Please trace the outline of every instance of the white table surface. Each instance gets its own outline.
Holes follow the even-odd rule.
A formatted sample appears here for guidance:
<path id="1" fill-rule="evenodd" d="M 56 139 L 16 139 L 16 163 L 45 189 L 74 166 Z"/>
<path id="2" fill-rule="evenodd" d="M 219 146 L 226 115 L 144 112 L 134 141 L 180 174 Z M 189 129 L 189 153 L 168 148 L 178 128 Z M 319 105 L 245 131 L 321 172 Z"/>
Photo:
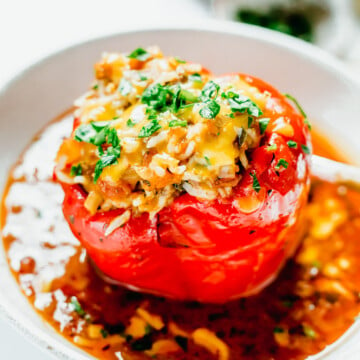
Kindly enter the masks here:
<path id="1" fill-rule="evenodd" d="M 8 1 L 0 0 L 1 7 L 0 16 L 0 85 L 12 78 L 16 73 L 30 64 L 52 52 L 71 44 L 93 37 L 117 32 L 129 27 L 149 25 L 181 19 L 185 21 L 210 17 L 210 0 L 139 0 L 135 1 L 109 0 L 16 0 Z M 6 360 L 20 359 L 35 360 L 51 359 L 50 355 L 37 348 L 24 339 L 0 315 L 0 358 Z M 348 59 L 348 64 L 360 74 L 360 36 L 359 36 Z"/>

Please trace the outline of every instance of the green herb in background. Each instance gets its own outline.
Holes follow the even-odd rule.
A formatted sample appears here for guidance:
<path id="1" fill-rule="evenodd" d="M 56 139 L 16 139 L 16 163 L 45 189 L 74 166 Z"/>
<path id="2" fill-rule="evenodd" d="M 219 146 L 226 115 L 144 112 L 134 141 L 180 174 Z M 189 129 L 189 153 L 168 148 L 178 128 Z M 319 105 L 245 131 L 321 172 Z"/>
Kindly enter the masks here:
<path id="1" fill-rule="evenodd" d="M 236 20 L 245 23 L 255 25 L 274 30 L 299 38 L 312 43 L 314 39 L 314 32 L 313 25 L 310 20 L 310 17 L 303 10 L 287 9 L 279 7 L 274 7 L 267 11 L 247 9 L 240 9 L 236 14 Z"/>

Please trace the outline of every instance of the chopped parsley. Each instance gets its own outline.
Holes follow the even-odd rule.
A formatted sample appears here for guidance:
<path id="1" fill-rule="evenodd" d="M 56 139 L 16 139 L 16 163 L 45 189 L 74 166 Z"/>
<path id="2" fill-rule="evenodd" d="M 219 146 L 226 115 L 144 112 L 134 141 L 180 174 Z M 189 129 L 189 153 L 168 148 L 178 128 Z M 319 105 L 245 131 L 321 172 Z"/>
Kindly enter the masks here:
<path id="1" fill-rule="evenodd" d="M 105 167 L 112 165 L 117 163 L 117 160 L 120 156 L 120 148 L 117 148 L 109 147 L 106 152 L 102 154 L 102 155 L 98 161 L 95 166 L 94 175 L 94 183 L 96 183 L 102 172 Z"/>
<path id="2" fill-rule="evenodd" d="M 301 147 L 304 152 L 304 153 L 309 154 L 310 154 L 310 150 L 308 146 L 303 144 L 302 143 Z"/>
<path id="3" fill-rule="evenodd" d="M 260 134 L 264 134 L 266 130 L 270 120 L 269 118 L 261 118 L 263 119 L 259 119 L 259 122 Z"/>
<path id="4" fill-rule="evenodd" d="M 92 89 L 94 90 L 98 90 L 99 86 L 100 85 L 96 84 L 94 85 L 93 85 Z"/>
<path id="5" fill-rule="evenodd" d="M 83 124 L 85 125 L 81 125 L 75 130 L 75 134 L 74 136 L 76 141 L 83 142 L 93 143 L 93 140 L 97 133 L 97 132 L 91 124 Z"/>
<path id="6" fill-rule="evenodd" d="M 291 100 L 296 106 L 298 110 L 304 118 L 304 122 L 308 127 L 309 131 L 312 128 L 307 116 L 307 115 L 299 103 L 296 98 L 289 94 L 284 94 L 284 96 Z"/>
<path id="7" fill-rule="evenodd" d="M 142 103 L 143 103 L 156 110 L 162 110 L 167 104 L 167 99 L 169 92 L 168 88 L 165 87 L 160 84 L 152 84 L 144 90 L 144 91 L 141 98 Z"/>
<path id="8" fill-rule="evenodd" d="M 130 117 L 127 121 L 127 123 L 126 123 L 128 127 L 133 127 L 137 124 L 135 123 L 131 120 L 131 119 Z"/>
<path id="9" fill-rule="evenodd" d="M 107 338 L 109 334 L 107 330 L 103 329 L 101 329 L 100 332 L 103 338 Z"/>
<path id="10" fill-rule="evenodd" d="M 177 63 L 184 64 L 186 63 L 186 61 L 181 59 L 177 57 L 174 57 L 174 58 Z"/>
<path id="11" fill-rule="evenodd" d="M 133 87 L 129 81 L 127 79 L 123 78 L 122 78 L 119 85 L 118 90 L 119 91 L 121 95 L 125 96 L 129 95 L 133 88 Z"/>
<path id="12" fill-rule="evenodd" d="M 277 145 L 275 144 L 273 144 L 266 147 L 267 151 L 275 151 L 277 149 Z"/>
<path id="13" fill-rule="evenodd" d="M 282 327 L 278 326 L 276 326 L 275 328 L 274 326 L 273 333 L 284 333 L 284 329 Z"/>
<path id="14" fill-rule="evenodd" d="M 202 89 L 201 96 L 202 100 L 213 99 L 217 97 L 220 86 L 213 81 L 209 81 L 209 82 L 205 84 L 204 88 Z"/>
<path id="15" fill-rule="evenodd" d="M 104 168 L 110 165 L 117 163 L 117 160 L 120 156 L 121 151 L 120 142 L 116 129 L 110 127 L 111 121 L 101 121 L 97 122 L 93 122 L 89 124 L 85 124 L 78 127 L 75 131 L 75 139 L 78 141 L 87 142 L 97 146 L 100 158 L 95 166 L 94 175 L 94 183 L 96 183 L 102 172 Z M 103 145 L 110 145 L 104 150 Z"/>
<path id="16" fill-rule="evenodd" d="M 277 169 L 277 170 L 281 168 L 279 167 L 282 167 L 286 169 L 287 169 L 289 164 L 288 163 L 285 159 L 281 158 L 280 158 L 276 166 L 275 165 L 275 169 Z"/>
<path id="17" fill-rule="evenodd" d="M 238 112 L 242 113 L 247 112 L 249 115 L 254 116 L 261 116 L 263 113 L 261 109 L 249 98 L 246 96 L 229 91 L 227 94 L 222 93 L 222 97 L 227 99 L 231 108 L 232 112 Z"/>
<path id="18" fill-rule="evenodd" d="M 79 316 L 84 317 L 87 315 L 87 314 L 82 307 L 77 298 L 78 297 L 72 296 L 70 300 L 70 304 L 73 306 L 73 309 Z"/>
<path id="19" fill-rule="evenodd" d="M 96 122 L 92 122 L 89 124 L 84 124 L 79 126 L 75 131 L 75 140 L 82 142 L 87 142 L 98 146 L 105 142 L 106 135 L 112 121 L 98 121 Z"/>
<path id="20" fill-rule="evenodd" d="M 187 122 L 186 120 L 174 119 L 176 120 L 171 120 L 169 123 L 169 127 L 178 127 L 176 126 L 185 127 L 187 126 Z"/>
<path id="21" fill-rule="evenodd" d="M 196 96 L 191 92 L 187 90 L 181 89 L 179 93 L 179 98 L 185 102 L 194 103 L 198 101 L 198 97 Z"/>
<path id="22" fill-rule="evenodd" d="M 253 173 L 250 173 L 250 175 L 253 179 L 253 183 L 252 186 L 254 190 L 254 191 L 258 193 L 261 189 L 261 187 L 256 175 L 254 171 Z"/>
<path id="23" fill-rule="evenodd" d="M 190 75 L 188 76 L 190 77 L 188 77 L 190 81 L 196 82 L 198 83 L 202 83 L 202 78 L 200 74 L 199 73 L 195 73 Z"/>
<path id="24" fill-rule="evenodd" d="M 204 105 L 199 112 L 200 116 L 206 119 L 212 119 L 216 117 L 220 111 L 220 105 L 214 100 L 209 99 L 204 102 L 205 105 Z"/>
<path id="25" fill-rule="evenodd" d="M 140 81 L 145 81 L 149 79 L 147 77 L 143 75 L 139 75 Z"/>
<path id="26" fill-rule="evenodd" d="M 80 164 L 76 165 L 73 165 L 71 168 L 70 172 L 70 176 L 72 176 L 73 177 L 78 176 L 82 174 L 82 168 Z"/>
<path id="27" fill-rule="evenodd" d="M 211 166 L 211 164 L 210 159 L 206 156 L 204 156 L 204 158 L 207 164 L 207 166 Z"/>
<path id="28" fill-rule="evenodd" d="M 110 128 L 106 131 L 107 139 L 107 143 L 112 145 L 113 148 L 117 148 L 120 144 L 120 140 L 117 134 L 117 132 L 115 128 Z"/>
<path id="29" fill-rule="evenodd" d="M 137 48 L 128 55 L 128 58 L 135 59 L 140 60 L 138 61 L 143 61 L 143 62 L 147 60 L 151 57 L 150 53 L 149 53 L 145 50 L 142 48 Z"/>
<path id="30" fill-rule="evenodd" d="M 204 118 L 208 119 L 212 119 L 216 117 L 220 110 L 220 105 L 215 100 L 218 94 L 220 88 L 218 84 L 217 84 L 210 80 L 204 87 L 201 93 L 200 97 L 198 97 L 188 90 L 182 89 L 179 85 L 171 86 L 164 86 L 160 84 L 154 84 L 145 89 L 140 100 L 148 106 L 146 110 L 149 120 L 156 120 L 159 112 L 164 112 L 169 110 L 176 114 L 181 109 L 192 106 L 196 103 L 202 104 L 199 114 Z M 141 135 L 140 137 L 146 137 Z"/>
<path id="31" fill-rule="evenodd" d="M 288 147 L 291 148 L 295 148 L 296 150 L 297 146 L 297 142 L 293 141 L 294 140 L 289 140 L 287 143 Z"/>
<path id="32" fill-rule="evenodd" d="M 171 107 L 173 111 L 173 112 L 177 113 L 180 109 L 189 106 L 191 106 L 198 101 L 198 97 L 196 96 L 191 92 L 187 90 L 181 89 L 179 85 L 174 92 L 170 92 L 170 93 L 172 97 L 172 103 Z"/>
<path id="33" fill-rule="evenodd" d="M 154 119 L 149 122 L 149 123 L 144 126 L 143 126 L 138 135 L 139 138 L 144 138 L 149 137 L 157 131 L 161 129 L 161 126 L 156 119 Z"/>

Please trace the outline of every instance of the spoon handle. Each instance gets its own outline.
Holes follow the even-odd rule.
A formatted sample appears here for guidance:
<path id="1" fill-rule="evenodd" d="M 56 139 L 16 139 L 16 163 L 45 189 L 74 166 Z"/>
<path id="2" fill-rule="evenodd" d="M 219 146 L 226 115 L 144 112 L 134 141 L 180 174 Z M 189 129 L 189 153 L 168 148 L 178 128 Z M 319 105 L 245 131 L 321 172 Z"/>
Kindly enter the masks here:
<path id="1" fill-rule="evenodd" d="M 319 179 L 333 183 L 351 183 L 355 185 L 360 185 L 360 167 L 355 166 L 342 163 L 335 161 L 322 157 L 313 154 L 312 158 L 312 162 L 311 175 Z"/>

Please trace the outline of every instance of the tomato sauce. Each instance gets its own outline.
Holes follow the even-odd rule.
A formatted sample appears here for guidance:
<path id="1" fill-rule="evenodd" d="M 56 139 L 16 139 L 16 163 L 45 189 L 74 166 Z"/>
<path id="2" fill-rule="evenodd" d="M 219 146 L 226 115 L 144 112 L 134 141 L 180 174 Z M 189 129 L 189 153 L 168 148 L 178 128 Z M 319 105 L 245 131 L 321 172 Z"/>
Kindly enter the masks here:
<path id="1" fill-rule="evenodd" d="M 71 131 L 72 117 L 66 115 L 48 126 L 31 144 L 12 170 L 2 204 L 2 228 L 3 242 L 9 265 L 22 291 L 37 312 L 63 336 L 97 358 L 106 359 L 253 359 L 300 360 L 317 353 L 340 337 L 353 324 L 360 310 L 360 244 L 357 237 L 360 229 L 360 193 L 344 185 L 335 185 L 319 182 L 313 182 L 306 214 L 307 218 L 306 235 L 294 258 L 289 262 L 275 281 L 258 295 L 221 305 L 205 305 L 193 302 L 179 302 L 135 292 L 107 283 L 98 275 L 88 259 L 85 252 L 71 233 L 63 217 L 61 209 L 63 193 L 59 185 L 52 181 L 53 159 L 63 138 Z M 342 159 L 321 137 L 314 135 L 314 151 L 335 159 Z M 198 330 L 214 335 L 202 343 L 193 335 Z M 228 355 L 222 346 L 228 349 Z"/>

